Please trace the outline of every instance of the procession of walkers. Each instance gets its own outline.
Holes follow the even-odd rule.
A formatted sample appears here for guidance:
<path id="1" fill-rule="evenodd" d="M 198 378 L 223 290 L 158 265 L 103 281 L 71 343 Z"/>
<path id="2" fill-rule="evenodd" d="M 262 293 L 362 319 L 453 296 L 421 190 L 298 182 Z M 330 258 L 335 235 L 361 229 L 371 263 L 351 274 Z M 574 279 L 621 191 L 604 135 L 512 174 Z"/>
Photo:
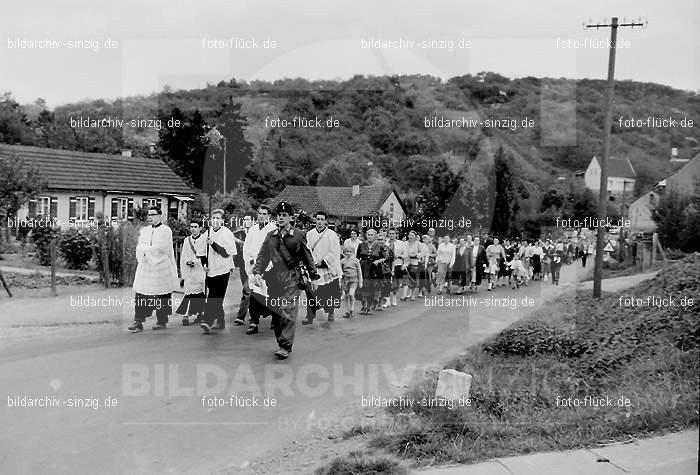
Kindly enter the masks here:
<path id="1" fill-rule="evenodd" d="M 325 315 L 324 328 L 335 321 L 336 313 L 344 310 L 341 318 L 350 319 L 360 316 L 383 312 L 432 293 L 457 295 L 508 286 L 515 289 L 538 280 L 558 285 L 561 267 L 580 258 L 585 268 L 590 246 L 563 240 L 502 239 L 488 234 L 480 235 L 438 236 L 432 227 L 423 236 L 415 230 L 387 229 L 350 229 L 346 240 L 329 227 L 326 212 L 315 213 L 309 230 L 289 203 L 279 202 L 273 211 L 265 205 L 244 214 L 241 228 L 233 231 L 224 226 L 224 210 L 216 209 L 211 212 L 208 229 L 195 220 L 190 223 L 190 235 L 183 242 L 179 265 L 184 296 L 174 315 L 186 327 L 197 323 L 205 335 L 226 328 L 224 301 L 231 272 L 238 268 L 243 295 L 233 325 L 244 326 L 248 317 L 247 335 L 258 334 L 261 317 L 270 317 L 278 347 L 273 356 L 285 360 L 292 350 L 299 308 L 305 306 L 307 311 L 301 325 L 313 325 L 320 312 Z M 141 230 L 136 251 L 138 264 L 134 286 L 136 294 L 134 322 L 128 329 L 134 333 L 142 331 L 144 319 L 156 311 L 157 321 L 152 330 L 165 330 L 172 312 L 172 292 L 180 290 L 170 228 L 161 222 L 160 210 L 154 206 L 148 213 L 148 226 Z"/>

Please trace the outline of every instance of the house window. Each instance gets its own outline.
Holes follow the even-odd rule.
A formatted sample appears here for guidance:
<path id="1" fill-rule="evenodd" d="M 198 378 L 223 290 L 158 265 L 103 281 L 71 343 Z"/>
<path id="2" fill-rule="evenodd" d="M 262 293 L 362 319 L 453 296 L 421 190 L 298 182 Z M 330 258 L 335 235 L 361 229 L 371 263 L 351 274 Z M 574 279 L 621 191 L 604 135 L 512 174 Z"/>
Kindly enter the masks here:
<path id="1" fill-rule="evenodd" d="M 124 197 L 120 197 L 118 198 L 113 198 L 112 213 L 112 218 L 122 220 L 127 218 L 128 214 L 128 198 Z"/>
<path id="2" fill-rule="evenodd" d="M 393 219 L 394 213 L 394 203 L 390 203 L 389 212 L 390 210 L 390 215 Z"/>
<path id="3" fill-rule="evenodd" d="M 51 215 L 51 197 L 47 196 L 42 196 L 37 199 L 36 215 L 42 215 L 47 217 Z"/>
<path id="4" fill-rule="evenodd" d="M 159 198 L 144 198 L 142 201 L 142 207 L 145 209 L 150 208 L 148 207 L 154 206 L 160 209 L 161 207 L 161 199 Z"/>
<path id="5" fill-rule="evenodd" d="M 75 216 L 77 221 L 85 221 L 89 219 L 88 206 L 89 201 L 88 197 L 76 197 L 76 212 Z"/>

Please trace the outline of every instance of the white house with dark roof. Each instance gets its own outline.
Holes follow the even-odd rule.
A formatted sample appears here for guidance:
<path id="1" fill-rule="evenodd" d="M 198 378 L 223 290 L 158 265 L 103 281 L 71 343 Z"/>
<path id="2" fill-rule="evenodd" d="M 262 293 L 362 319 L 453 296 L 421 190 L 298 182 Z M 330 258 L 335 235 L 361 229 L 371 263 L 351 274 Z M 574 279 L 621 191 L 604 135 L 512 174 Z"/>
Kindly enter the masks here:
<path id="1" fill-rule="evenodd" d="M 623 159 L 611 158 L 607 160 L 607 191 L 612 195 L 623 195 L 632 196 L 636 181 L 636 173 L 629 159 L 625 158 Z M 600 188 L 600 164 L 596 156 L 594 156 L 584 174 L 584 180 L 585 186 L 595 192 L 598 192 Z"/>
<path id="2" fill-rule="evenodd" d="M 32 147 L 0 144 L 0 156 L 22 160 L 23 165 L 36 167 L 49 184 L 41 194 L 18 211 L 17 218 L 21 220 L 38 216 L 55 218 L 61 227 L 86 225 L 95 220 L 96 213 L 100 213 L 109 221 L 119 221 L 134 218 L 134 208 L 158 206 L 166 217 L 184 220 L 188 214 L 188 202 L 193 200 L 196 190 L 190 187 L 161 160 L 156 159 Z"/>
<path id="3" fill-rule="evenodd" d="M 389 185 L 381 185 L 363 186 L 356 185 L 349 187 L 309 186 L 287 186 L 269 203 L 273 207 L 281 201 L 285 201 L 310 214 L 323 210 L 332 221 L 350 224 L 359 224 L 363 218 L 375 218 L 379 217 L 399 223 L 405 219 L 407 212 L 395 189 Z"/>

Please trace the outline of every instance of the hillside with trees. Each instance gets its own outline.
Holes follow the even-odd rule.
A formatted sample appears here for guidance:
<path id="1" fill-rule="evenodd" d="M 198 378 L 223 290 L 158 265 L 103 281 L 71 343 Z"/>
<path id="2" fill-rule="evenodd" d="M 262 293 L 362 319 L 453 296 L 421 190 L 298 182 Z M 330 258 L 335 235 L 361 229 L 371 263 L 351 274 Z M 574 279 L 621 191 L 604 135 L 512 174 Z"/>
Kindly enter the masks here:
<path id="1" fill-rule="evenodd" d="M 591 193 L 585 191 L 575 173 L 585 170 L 592 156 L 602 154 L 605 81 L 538 78 L 510 79 L 495 73 L 481 73 L 442 80 L 429 76 L 354 77 L 344 81 L 310 81 L 303 79 L 243 82 L 233 79 L 200 89 L 174 91 L 167 86 L 160 93 L 108 101 L 97 100 L 63 105 L 49 111 L 41 98 L 31 105 L 20 106 L 8 92 L 0 100 L 0 142 L 108 153 L 129 149 L 136 155 L 160 158 L 193 186 L 210 192 L 221 191 L 220 200 L 252 204 L 271 198 L 286 185 L 337 185 L 391 183 L 398 189 L 414 214 L 470 215 L 475 223 L 507 232 L 544 226 L 556 213 L 589 213 L 593 208 Z M 614 109 L 612 155 L 629 158 L 638 174 L 638 193 L 671 173 L 670 149 L 675 146 L 685 153 L 697 151 L 700 138 L 700 99 L 697 94 L 647 82 L 617 81 Z M 160 119 L 160 127 L 84 128 L 70 126 L 72 117 L 102 118 L 106 116 L 125 119 Z M 630 118 L 668 117 L 693 119 L 693 128 L 620 128 L 618 117 Z M 337 121 L 338 126 L 318 128 L 270 127 L 272 118 L 291 120 L 295 117 Z M 474 119 L 473 126 L 450 128 L 425 127 L 425 118 Z M 222 183 L 224 144 L 226 149 L 226 188 Z M 223 141 L 210 141 L 212 128 L 221 133 Z M 476 124 L 500 119 L 500 128 Z M 508 204 L 496 203 L 495 196 L 507 196 Z M 167 125 L 172 118 L 180 122 L 177 126 Z M 529 118 L 533 127 L 521 126 Z"/>

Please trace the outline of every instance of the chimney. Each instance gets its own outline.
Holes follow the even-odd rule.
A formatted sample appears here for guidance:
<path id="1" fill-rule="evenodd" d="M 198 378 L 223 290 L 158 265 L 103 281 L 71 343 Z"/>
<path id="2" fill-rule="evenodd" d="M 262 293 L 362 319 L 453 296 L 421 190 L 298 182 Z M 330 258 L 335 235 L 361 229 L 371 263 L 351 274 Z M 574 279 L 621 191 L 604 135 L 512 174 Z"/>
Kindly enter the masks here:
<path id="1" fill-rule="evenodd" d="M 132 151 L 130 150 L 122 150 L 121 152 L 121 156 L 124 157 L 132 157 Z"/>
<path id="2" fill-rule="evenodd" d="M 352 185 L 352 196 L 354 197 L 359 195 L 360 193 L 360 185 Z"/>

